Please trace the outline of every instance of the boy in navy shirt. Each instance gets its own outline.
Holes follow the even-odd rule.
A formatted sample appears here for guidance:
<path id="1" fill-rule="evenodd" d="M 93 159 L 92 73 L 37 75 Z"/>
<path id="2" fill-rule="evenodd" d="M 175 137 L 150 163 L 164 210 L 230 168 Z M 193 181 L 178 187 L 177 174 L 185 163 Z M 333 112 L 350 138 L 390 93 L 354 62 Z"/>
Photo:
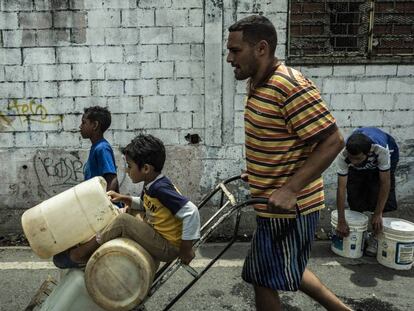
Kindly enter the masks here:
<path id="1" fill-rule="evenodd" d="M 109 127 L 111 123 L 111 115 L 107 108 L 98 106 L 92 106 L 94 107 L 85 108 L 80 127 L 80 131 L 82 138 L 90 140 L 92 144 L 87 162 L 85 163 L 84 170 L 84 179 L 87 180 L 97 176 L 101 176 L 104 177 L 107 183 L 107 190 L 119 191 L 119 185 L 117 177 L 114 153 L 110 144 L 104 137 L 104 133 Z"/>
<path id="2" fill-rule="evenodd" d="M 337 199 L 338 219 L 337 232 L 342 236 L 348 236 L 349 232 L 349 227 L 345 219 L 344 209 L 346 195 L 350 209 L 356 211 L 361 212 L 368 211 L 373 213 L 372 218 L 372 227 L 375 233 L 382 231 L 382 218 L 383 212 L 393 211 L 397 209 L 397 205 L 395 191 L 395 173 L 399 157 L 399 149 L 393 137 L 379 129 L 374 127 L 363 127 L 355 130 L 347 140 L 345 149 L 339 155 L 337 159 L 338 179 Z M 371 255 L 374 255 L 374 249 Z"/>

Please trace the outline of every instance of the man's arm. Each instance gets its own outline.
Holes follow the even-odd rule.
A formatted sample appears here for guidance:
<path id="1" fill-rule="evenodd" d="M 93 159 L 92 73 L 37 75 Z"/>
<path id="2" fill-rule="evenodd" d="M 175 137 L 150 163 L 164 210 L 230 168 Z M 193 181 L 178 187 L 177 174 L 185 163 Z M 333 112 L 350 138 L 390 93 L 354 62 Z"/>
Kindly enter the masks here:
<path id="1" fill-rule="evenodd" d="M 382 231 L 382 216 L 385 205 L 389 195 L 390 189 L 391 179 L 390 174 L 390 170 L 386 171 L 379 171 L 379 191 L 378 195 L 376 208 L 373 215 L 372 220 L 372 225 L 375 232 L 377 233 Z"/>
<path id="2" fill-rule="evenodd" d="M 336 230 L 339 235 L 345 237 L 349 235 L 349 227 L 346 221 L 345 216 L 345 198 L 346 194 L 347 176 L 338 175 L 337 197 L 336 201 L 337 205 L 338 219 L 338 224 Z"/>
<path id="3" fill-rule="evenodd" d="M 269 209 L 284 209 L 289 210 L 295 208 L 297 200 L 297 194 L 307 185 L 317 178 L 321 176 L 322 172 L 329 166 L 344 146 L 344 140 L 338 129 L 317 143 L 317 145 L 304 164 L 294 175 L 290 177 L 285 185 L 272 193 L 269 199 Z"/>

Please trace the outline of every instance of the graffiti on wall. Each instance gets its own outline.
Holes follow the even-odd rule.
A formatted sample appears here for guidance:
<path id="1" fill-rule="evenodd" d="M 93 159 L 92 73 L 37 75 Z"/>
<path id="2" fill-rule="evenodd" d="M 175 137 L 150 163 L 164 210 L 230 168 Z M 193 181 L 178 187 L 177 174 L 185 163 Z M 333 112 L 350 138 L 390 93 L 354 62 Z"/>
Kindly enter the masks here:
<path id="1" fill-rule="evenodd" d="M 53 196 L 65 190 L 78 184 L 84 180 L 83 169 L 83 163 L 80 159 L 78 152 L 62 153 L 58 156 L 47 152 L 38 151 L 35 155 L 34 160 L 34 166 L 41 190 L 50 196 Z"/>
<path id="2" fill-rule="evenodd" d="M 45 123 L 60 123 L 63 119 L 63 115 L 53 115 L 49 114 L 47 109 L 42 103 L 38 103 L 33 99 L 28 102 L 19 102 L 15 98 L 8 103 L 6 111 L 0 111 L 0 130 L 7 128 L 13 128 L 14 121 L 18 120 L 22 123 L 30 121 L 30 122 Z"/>

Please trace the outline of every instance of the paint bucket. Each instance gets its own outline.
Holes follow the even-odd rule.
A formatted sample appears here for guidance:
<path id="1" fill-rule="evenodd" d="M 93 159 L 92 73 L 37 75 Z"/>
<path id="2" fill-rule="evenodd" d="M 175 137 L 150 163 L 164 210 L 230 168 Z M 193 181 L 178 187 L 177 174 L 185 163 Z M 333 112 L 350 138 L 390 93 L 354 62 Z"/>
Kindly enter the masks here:
<path id="1" fill-rule="evenodd" d="M 383 232 L 378 237 L 378 246 L 377 259 L 379 263 L 387 267 L 399 270 L 408 270 L 412 268 L 413 263 L 414 241 L 414 223 L 402 219 L 394 218 L 383 218 Z"/>
<path id="2" fill-rule="evenodd" d="M 336 230 L 338 222 L 338 215 L 337 210 L 333 210 L 331 214 L 332 238 L 331 249 L 334 253 L 343 257 L 352 258 L 358 258 L 362 257 L 364 248 L 366 231 L 368 226 L 368 217 L 361 213 L 354 211 L 349 210 L 345 210 L 345 218 L 350 230 L 349 236 L 343 238 L 337 235 Z"/>
<path id="3" fill-rule="evenodd" d="M 108 225 L 119 213 L 118 209 L 110 200 L 106 194 L 106 180 L 102 177 L 96 177 L 79 184 L 59 194 L 48 199 L 24 212 L 21 219 L 23 230 L 33 251 L 41 258 L 48 258 L 67 249 L 80 243 L 85 242 Z"/>
<path id="4" fill-rule="evenodd" d="M 118 238 L 104 243 L 101 247 L 97 249 L 88 261 L 85 271 L 85 283 L 88 291 L 93 300 L 99 305 L 106 310 L 129 310 L 143 301 L 147 294 L 153 281 L 157 266 L 152 257 L 144 248 L 134 241 L 124 238 Z"/>

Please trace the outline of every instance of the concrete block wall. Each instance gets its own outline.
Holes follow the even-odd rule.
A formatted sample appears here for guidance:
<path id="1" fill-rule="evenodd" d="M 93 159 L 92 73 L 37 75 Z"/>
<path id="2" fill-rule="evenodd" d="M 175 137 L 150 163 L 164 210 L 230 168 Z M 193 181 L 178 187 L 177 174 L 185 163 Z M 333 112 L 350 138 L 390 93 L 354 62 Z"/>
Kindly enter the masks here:
<path id="1" fill-rule="evenodd" d="M 235 20 L 252 13 L 264 13 L 276 25 L 278 34 L 277 56 L 284 61 L 286 47 L 288 11 L 287 0 L 266 1 L 228 0 L 219 1 L 201 0 L 60 0 L 0 0 L 0 175 L 5 176 L 0 182 L 1 213 L 0 233 L 20 231 L 19 218 L 24 210 L 82 180 L 82 167 L 87 158 L 90 142 L 81 139 L 78 130 L 83 109 L 92 105 L 107 106 L 112 113 L 113 123 L 105 135 L 115 148 L 122 191 L 139 194 L 139 187 L 131 184 L 123 171 L 124 164 L 118 150 L 139 133 L 150 133 L 162 139 L 167 146 L 168 158 L 165 171 L 177 184 L 184 194 L 196 202 L 219 181 L 239 173 L 244 167 L 244 136 L 242 119 L 245 88 L 244 82 L 235 82 L 231 66 L 225 62 L 227 29 Z M 308 66 L 297 67 L 315 81 L 334 114 L 342 131 L 347 134 L 355 127 L 363 125 L 379 126 L 395 136 L 402 149 L 402 167 L 399 173 L 398 195 L 401 202 L 413 202 L 413 141 L 411 137 L 414 125 L 413 98 L 413 65 L 360 65 L 356 66 Z M 334 169 L 330 168 L 325 175 L 328 205 L 333 206 L 336 179 Z M 198 144 L 189 144 L 184 136 L 197 133 L 202 141 Z M 252 222 L 247 222 L 241 230 L 251 232 Z"/>

